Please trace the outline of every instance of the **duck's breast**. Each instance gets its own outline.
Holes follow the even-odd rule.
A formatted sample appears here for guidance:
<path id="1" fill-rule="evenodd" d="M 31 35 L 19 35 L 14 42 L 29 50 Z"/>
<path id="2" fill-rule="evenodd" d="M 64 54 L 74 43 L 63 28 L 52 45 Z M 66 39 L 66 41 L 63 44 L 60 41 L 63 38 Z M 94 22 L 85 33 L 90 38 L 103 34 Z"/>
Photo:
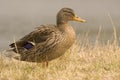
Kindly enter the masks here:
<path id="1" fill-rule="evenodd" d="M 65 27 L 64 38 L 65 43 L 64 41 L 65 45 L 63 45 L 67 47 L 65 48 L 70 48 L 74 42 L 76 38 L 76 34 L 73 28 L 71 28 L 73 27 L 69 25 Z"/>

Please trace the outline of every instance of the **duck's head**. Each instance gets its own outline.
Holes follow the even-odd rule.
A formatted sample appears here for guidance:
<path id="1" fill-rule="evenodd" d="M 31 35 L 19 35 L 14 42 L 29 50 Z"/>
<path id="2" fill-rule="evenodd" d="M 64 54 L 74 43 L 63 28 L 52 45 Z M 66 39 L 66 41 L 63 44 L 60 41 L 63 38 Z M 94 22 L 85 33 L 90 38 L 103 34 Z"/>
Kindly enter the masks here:
<path id="1" fill-rule="evenodd" d="M 58 12 L 57 17 L 57 24 L 64 24 L 68 22 L 69 21 L 76 21 L 81 22 L 85 22 L 87 21 L 77 16 L 71 8 L 63 8 Z"/>

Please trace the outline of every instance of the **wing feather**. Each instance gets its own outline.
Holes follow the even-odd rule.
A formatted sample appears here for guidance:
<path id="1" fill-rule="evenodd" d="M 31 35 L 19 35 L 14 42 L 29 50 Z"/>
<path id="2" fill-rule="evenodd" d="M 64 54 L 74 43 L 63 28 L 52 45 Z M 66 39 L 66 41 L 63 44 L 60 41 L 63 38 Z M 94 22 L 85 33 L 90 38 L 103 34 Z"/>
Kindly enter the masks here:
<path id="1" fill-rule="evenodd" d="M 27 35 L 26 35 L 22 38 L 14 43 L 10 44 L 11 47 L 15 49 L 13 50 L 17 52 L 16 49 L 15 45 L 16 45 L 19 52 L 22 50 L 20 49 L 25 49 L 26 48 L 26 43 L 27 45 L 28 46 L 27 42 L 28 43 L 30 42 L 35 43 L 34 47 L 35 45 L 39 45 L 39 47 L 40 51 L 43 47 L 40 47 L 42 43 L 42 46 L 44 43 L 44 46 L 47 46 L 51 44 L 51 42 L 52 44 L 54 40 L 53 40 L 56 35 L 55 34 L 57 30 L 56 31 L 55 25 L 42 25 L 39 27 L 35 29 L 37 30 L 35 30 Z M 30 48 L 32 48 L 31 45 Z"/>

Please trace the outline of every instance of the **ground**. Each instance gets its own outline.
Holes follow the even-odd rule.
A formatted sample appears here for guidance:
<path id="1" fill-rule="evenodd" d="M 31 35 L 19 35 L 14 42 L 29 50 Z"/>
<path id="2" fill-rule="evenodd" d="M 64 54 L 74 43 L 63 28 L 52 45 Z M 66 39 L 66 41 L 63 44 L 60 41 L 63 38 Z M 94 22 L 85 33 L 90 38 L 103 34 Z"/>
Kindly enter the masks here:
<path id="1" fill-rule="evenodd" d="M 107 45 L 101 44 L 98 43 L 100 42 L 95 43 L 95 45 L 90 44 L 88 40 L 85 44 L 76 42 L 65 54 L 66 55 L 61 56 L 61 57 L 50 62 L 49 63 L 48 67 L 45 67 L 43 68 L 41 63 L 37 64 L 37 63 L 24 62 L 15 60 L 12 60 L 0 58 L 0 80 L 119 80 L 120 78 L 120 48 L 117 44 L 116 42 L 105 44 Z"/>

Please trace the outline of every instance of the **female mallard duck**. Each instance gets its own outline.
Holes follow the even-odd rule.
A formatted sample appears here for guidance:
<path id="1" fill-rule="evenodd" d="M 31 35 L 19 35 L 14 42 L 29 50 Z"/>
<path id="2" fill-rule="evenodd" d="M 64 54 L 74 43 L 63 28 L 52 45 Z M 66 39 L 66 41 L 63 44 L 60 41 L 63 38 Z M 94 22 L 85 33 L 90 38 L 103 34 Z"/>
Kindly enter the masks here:
<path id="1" fill-rule="evenodd" d="M 41 25 L 40 27 L 36 28 L 36 30 L 30 33 L 14 43 L 10 44 L 10 47 L 11 45 L 13 51 L 19 54 L 20 54 L 20 58 L 18 58 L 22 61 L 37 62 L 43 62 L 50 61 L 61 56 L 62 55 L 71 47 L 75 40 L 76 35 L 74 29 L 73 31 L 72 25 L 71 27 L 68 23 L 68 21 L 75 21 L 84 22 L 86 21 L 76 16 L 73 10 L 69 8 L 63 8 L 58 12 L 57 17 L 57 24 L 55 25 Z"/>

